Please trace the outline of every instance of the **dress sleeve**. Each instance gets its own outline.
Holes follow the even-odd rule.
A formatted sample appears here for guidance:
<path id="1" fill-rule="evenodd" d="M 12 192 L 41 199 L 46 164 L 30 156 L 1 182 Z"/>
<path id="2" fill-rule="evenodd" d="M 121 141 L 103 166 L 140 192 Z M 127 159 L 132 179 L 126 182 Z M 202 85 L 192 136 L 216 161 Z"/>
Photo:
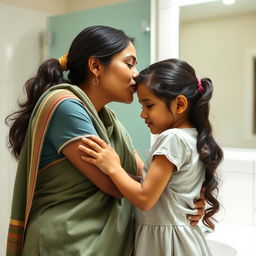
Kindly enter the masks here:
<path id="1" fill-rule="evenodd" d="M 87 135 L 98 135 L 96 130 L 88 113 L 82 103 L 77 100 L 73 99 L 68 99 L 60 103 L 53 115 L 50 125 L 48 129 L 48 138 L 51 143 L 58 153 L 60 153 L 63 147 L 74 141 L 79 140 L 82 136 Z"/>
<path id="2" fill-rule="evenodd" d="M 168 131 L 161 134 L 159 136 L 152 147 L 153 152 L 152 153 L 152 159 L 154 155 L 163 155 L 172 163 L 176 166 L 176 171 L 179 171 L 181 168 L 187 161 L 190 157 L 190 151 L 184 140 L 177 133 Z"/>

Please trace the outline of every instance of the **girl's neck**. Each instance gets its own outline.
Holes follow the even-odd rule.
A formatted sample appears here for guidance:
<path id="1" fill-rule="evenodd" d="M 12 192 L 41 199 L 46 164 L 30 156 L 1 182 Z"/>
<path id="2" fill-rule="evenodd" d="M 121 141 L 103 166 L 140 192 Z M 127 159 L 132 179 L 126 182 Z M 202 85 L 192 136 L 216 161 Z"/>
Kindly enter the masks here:
<path id="1" fill-rule="evenodd" d="M 172 126 L 171 128 L 180 128 L 178 129 L 187 128 L 194 128 L 188 120 L 179 120 L 181 121 L 176 121 Z"/>

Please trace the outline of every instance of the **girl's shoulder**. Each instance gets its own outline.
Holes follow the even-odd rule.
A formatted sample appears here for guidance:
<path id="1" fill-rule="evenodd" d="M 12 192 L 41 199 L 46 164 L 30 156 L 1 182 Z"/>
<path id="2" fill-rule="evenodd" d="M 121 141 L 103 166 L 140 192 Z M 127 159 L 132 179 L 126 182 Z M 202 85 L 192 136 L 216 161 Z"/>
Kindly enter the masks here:
<path id="1" fill-rule="evenodd" d="M 174 128 L 166 130 L 165 131 L 158 135 L 158 136 L 153 145 L 153 148 L 164 147 L 170 148 L 170 150 L 176 147 L 178 151 L 178 149 L 183 151 L 189 154 L 196 148 L 197 140 L 197 130 L 194 128 L 181 128 L 183 129 L 177 128 Z"/>
<path id="2" fill-rule="evenodd" d="M 185 131 L 183 129 L 179 129 L 173 128 L 175 129 L 169 129 L 159 134 L 157 138 L 153 144 L 150 153 L 152 160 L 154 155 L 165 155 L 167 159 L 171 162 L 176 166 L 177 170 L 179 170 L 183 164 L 187 162 L 190 158 L 192 154 L 193 150 L 192 148 L 195 147 L 195 143 L 193 143 L 189 142 L 193 139 L 190 139 L 190 133 L 196 133 L 193 130 Z"/>
<path id="3" fill-rule="evenodd" d="M 182 140 L 186 141 L 190 139 L 196 139 L 197 137 L 197 132 L 196 128 L 173 128 L 166 130 L 160 134 L 159 134 L 158 138 L 170 138 L 176 137 Z"/>

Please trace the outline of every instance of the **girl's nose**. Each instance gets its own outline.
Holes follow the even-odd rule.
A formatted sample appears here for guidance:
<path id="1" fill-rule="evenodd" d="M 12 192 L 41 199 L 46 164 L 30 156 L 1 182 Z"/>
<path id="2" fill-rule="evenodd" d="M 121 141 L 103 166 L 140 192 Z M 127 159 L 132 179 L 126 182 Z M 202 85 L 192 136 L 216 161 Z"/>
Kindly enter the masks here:
<path id="1" fill-rule="evenodd" d="M 146 119 L 146 114 L 144 110 L 142 110 L 140 115 L 142 119 Z"/>

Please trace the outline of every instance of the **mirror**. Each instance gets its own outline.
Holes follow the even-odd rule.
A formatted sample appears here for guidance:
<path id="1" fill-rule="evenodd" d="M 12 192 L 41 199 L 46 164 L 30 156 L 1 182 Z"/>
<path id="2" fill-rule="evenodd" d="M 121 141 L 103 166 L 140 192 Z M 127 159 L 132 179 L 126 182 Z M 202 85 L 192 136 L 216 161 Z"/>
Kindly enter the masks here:
<path id="1" fill-rule="evenodd" d="M 256 0 L 237 0 L 234 5 L 223 5 L 221 1 L 216 1 L 189 6 L 180 7 L 180 58 L 185 60 L 194 67 L 199 78 L 208 77 L 212 79 L 214 90 L 213 98 L 211 102 L 211 113 L 210 118 L 212 123 L 214 135 L 221 146 L 225 147 L 246 148 L 256 148 L 256 114 L 256 98 L 255 100 L 256 86 L 255 62 L 256 56 Z"/>

